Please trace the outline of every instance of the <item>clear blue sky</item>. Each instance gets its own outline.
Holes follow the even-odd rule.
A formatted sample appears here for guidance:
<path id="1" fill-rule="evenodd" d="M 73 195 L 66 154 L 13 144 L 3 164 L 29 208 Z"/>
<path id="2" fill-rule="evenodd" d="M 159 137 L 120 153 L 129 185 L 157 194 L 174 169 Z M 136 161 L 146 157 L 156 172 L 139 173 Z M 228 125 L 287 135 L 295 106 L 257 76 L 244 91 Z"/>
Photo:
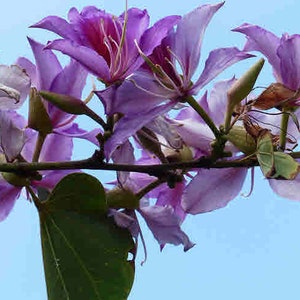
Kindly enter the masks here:
<path id="1" fill-rule="evenodd" d="M 129 300 L 194 299 L 216 300 L 223 299 L 237 300 L 270 299 L 274 300 L 289 299 L 300 299 L 299 279 L 300 267 L 300 203 L 282 199 L 274 195 L 260 172 L 256 172 L 255 191 L 247 200 L 240 195 L 224 209 L 210 213 L 187 218 L 183 227 L 197 246 L 185 254 L 181 247 L 167 246 L 160 254 L 159 247 L 149 231 L 144 230 L 148 253 L 148 261 L 141 267 L 139 263 L 143 259 L 141 250 L 137 260 L 136 280 Z M 39 235 L 39 228 L 37 214 L 33 205 L 21 198 L 7 220 L 0 224 L 0 299 L 46 300 L 46 290 L 44 280 Z M 65 16 L 72 5 L 81 8 L 86 5 L 96 5 L 117 14 L 123 11 L 124 1 L 116 0 L 99 1 L 59 0 L 46 1 L 30 0 L 25 1 L 11 0 L 2 2 L 0 24 L 0 64 L 11 64 L 20 56 L 32 57 L 26 38 L 26 34 L 44 43 L 53 36 L 44 31 L 26 28 L 31 24 L 50 14 Z M 228 0 L 223 8 L 218 12 L 210 25 L 204 40 L 203 58 L 213 48 L 233 45 L 242 46 L 245 40 L 243 36 L 229 31 L 244 22 L 254 23 L 263 26 L 279 35 L 284 32 L 300 33 L 299 20 L 300 4 L 298 0 L 248 1 Z M 161 1 L 139 0 L 129 1 L 129 5 L 148 9 L 152 17 L 152 21 L 169 14 L 184 14 L 201 4 L 214 2 L 165 0 Z M 229 69 L 220 79 L 224 79 L 241 74 L 249 62 Z M 273 81 L 269 68 L 265 68 L 259 83 L 266 86 Z M 80 147 L 77 151 L 76 157 L 88 155 L 84 147 Z M 244 194 L 249 191 L 249 179 L 243 189 Z"/>

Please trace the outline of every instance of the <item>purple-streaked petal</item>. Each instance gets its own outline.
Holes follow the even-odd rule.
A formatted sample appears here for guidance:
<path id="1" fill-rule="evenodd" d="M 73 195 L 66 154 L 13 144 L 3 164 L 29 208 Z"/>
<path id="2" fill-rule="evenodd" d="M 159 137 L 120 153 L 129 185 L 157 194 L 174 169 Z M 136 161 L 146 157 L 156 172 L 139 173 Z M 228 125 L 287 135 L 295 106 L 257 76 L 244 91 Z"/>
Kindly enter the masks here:
<path id="1" fill-rule="evenodd" d="M 116 148 L 111 157 L 114 163 L 125 164 L 131 164 L 131 165 L 135 163 L 134 150 L 134 149 L 131 143 L 127 140 L 121 145 Z M 131 172 L 127 172 L 119 171 L 117 173 L 118 183 L 122 186 L 124 186 L 127 180 L 130 173 Z"/>
<path id="2" fill-rule="evenodd" d="M 269 179 L 268 181 L 271 187 L 276 194 L 284 198 L 286 198 L 292 200 L 300 201 L 300 196 L 299 192 L 300 188 L 300 175 L 298 174 L 296 178 L 293 180 L 283 180 Z"/>
<path id="3" fill-rule="evenodd" d="M 152 120 L 159 115 L 163 114 L 170 110 L 177 102 L 170 101 L 166 104 L 161 105 L 156 107 L 149 111 L 143 111 L 139 113 L 130 115 L 129 116 L 125 116 L 119 120 L 114 129 L 113 135 L 109 138 L 105 144 L 105 155 L 108 160 L 117 147 L 122 144 L 131 136 L 137 131 Z"/>
<path id="4" fill-rule="evenodd" d="M 152 206 L 146 207 L 140 209 L 139 211 L 145 220 L 148 226 L 152 232 L 154 236 L 162 248 L 167 243 L 171 244 L 176 245 L 182 244 L 184 247 L 184 251 L 186 251 L 193 247 L 194 245 L 189 239 L 187 235 L 181 230 L 180 225 L 181 224 L 180 219 L 174 212 L 174 209 L 170 206 L 164 206 L 166 207 L 158 206 Z"/>
<path id="5" fill-rule="evenodd" d="M 282 83 L 292 90 L 298 90 L 300 87 L 300 35 L 294 35 L 287 38 L 283 38 L 277 52 L 278 56 L 280 59 L 280 68 L 281 72 L 280 73 L 282 77 Z"/>
<path id="6" fill-rule="evenodd" d="M 12 114 L 8 114 L 8 111 L 0 111 L 0 145 L 2 150 L 5 155 L 8 162 L 11 162 L 20 154 L 25 143 L 25 134 L 23 130 L 16 126 L 13 121 Z"/>
<path id="7" fill-rule="evenodd" d="M 209 57 L 207 58 L 203 72 L 195 83 L 191 91 L 192 94 L 197 94 L 201 88 L 202 88 L 224 70 L 229 67 L 235 63 L 248 58 L 253 57 L 253 55 L 245 53 L 246 52 L 241 51 L 235 47 L 229 48 L 222 48 L 216 49 L 210 52 Z"/>
<path id="8" fill-rule="evenodd" d="M 212 169 L 208 170 L 204 169 L 200 170 L 187 187 L 183 195 L 182 205 L 184 210 L 188 213 L 195 214 L 203 213 L 215 210 L 224 207 L 239 194 L 244 182 L 247 172 L 247 168 L 229 168 L 225 169 Z"/>
<path id="9" fill-rule="evenodd" d="M 11 211 L 15 203 L 15 202 L 19 196 L 21 191 L 21 187 L 16 187 L 7 183 L 0 175 L 0 221 L 3 221 L 8 215 Z"/>
<path id="10" fill-rule="evenodd" d="M 152 27 L 145 31 L 145 32 L 141 38 L 139 45 L 139 46 L 143 53 L 147 56 L 151 55 L 154 49 L 161 44 L 162 40 L 166 37 L 169 31 L 179 21 L 181 17 L 179 16 L 169 16 L 162 19 L 155 23 Z M 144 61 L 144 59 L 139 55 L 136 60 L 129 68 L 127 72 L 129 74 L 138 68 Z"/>
<path id="11" fill-rule="evenodd" d="M 186 214 L 181 205 L 181 200 L 185 186 L 185 182 L 177 182 L 175 188 L 170 189 L 167 185 L 168 184 L 164 184 L 164 188 L 161 189 L 157 197 L 157 200 L 156 205 L 160 206 L 164 206 L 169 205 L 174 208 L 174 212 L 178 217 L 182 223 L 185 218 Z"/>
<path id="12" fill-rule="evenodd" d="M 247 37 L 247 42 L 243 50 L 246 51 L 258 51 L 262 53 L 266 57 L 273 68 L 274 75 L 278 81 L 282 81 L 281 80 L 280 60 L 277 54 L 277 50 L 280 44 L 280 40 L 277 36 L 270 32 L 258 26 L 249 24 L 245 23 L 240 26 L 232 30 L 238 32 L 245 34 Z"/>
<path id="13" fill-rule="evenodd" d="M 31 47 L 35 58 L 36 66 L 37 77 L 36 88 L 39 90 L 50 90 L 51 85 L 53 80 L 62 69 L 62 67 L 54 53 L 50 50 L 46 50 L 44 45 L 37 42 L 32 39 L 28 38 Z"/>
<path id="14" fill-rule="evenodd" d="M 48 30 L 53 32 L 59 35 L 64 38 L 70 39 L 75 41 L 77 40 L 77 36 L 72 27 L 67 21 L 59 17 L 55 16 L 49 16 L 34 24 L 29 27 L 34 28 L 39 28 Z"/>
<path id="15" fill-rule="evenodd" d="M 110 80 L 109 69 L 107 63 L 102 56 L 101 56 L 94 50 L 90 48 L 77 44 L 70 40 L 56 40 L 50 43 L 45 47 L 48 49 L 54 49 L 60 51 L 65 54 L 75 59 L 96 76 L 100 77 L 101 80 L 106 81 Z"/>
<path id="16" fill-rule="evenodd" d="M 29 77 L 23 69 L 16 65 L 7 66 L 5 65 L 0 65 L 0 109 L 17 109 L 21 107 L 25 100 L 29 92 L 31 82 Z"/>
<path id="17" fill-rule="evenodd" d="M 197 8 L 183 17 L 179 22 L 177 26 L 175 44 L 175 54 L 179 57 L 181 62 L 183 66 L 183 77 L 190 80 L 195 71 L 198 66 L 199 61 L 201 53 L 201 47 L 204 34 L 207 27 L 215 12 L 225 3 L 223 2 L 217 4 L 213 5 L 204 5 Z"/>

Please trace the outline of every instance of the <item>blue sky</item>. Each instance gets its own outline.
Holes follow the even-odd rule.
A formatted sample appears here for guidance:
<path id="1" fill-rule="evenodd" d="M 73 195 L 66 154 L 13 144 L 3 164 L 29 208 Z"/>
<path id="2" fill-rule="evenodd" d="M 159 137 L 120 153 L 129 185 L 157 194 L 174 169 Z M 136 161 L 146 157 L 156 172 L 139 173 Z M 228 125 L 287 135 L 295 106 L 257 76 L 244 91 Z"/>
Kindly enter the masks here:
<path id="1" fill-rule="evenodd" d="M 208 300 L 229 299 L 233 300 L 272 299 L 299 299 L 300 247 L 300 203 L 279 198 L 270 189 L 267 182 L 258 170 L 256 174 L 254 191 L 249 198 L 239 196 L 224 209 L 210 213 L 186 218 L 183 228 L 197 245 L 185 254 L 181 247 L 167 246 L 161 253 L 157 244 L 148 230 L 144 229 L 148 255 L 147 263 L 140 267 L 143 256 L 142 250 L 137 259 L 136 279 L 129 300 L 172 299 L 204 299 Z M 0 224 L 1 245 L 0 250 L 0 299 L 46 300 L 46 290 L 44 281 L 37 214 L 33 205 L 21 198 L 6 221 Z M 121 0 L 98 1 L 58 0 L 46 1 L 28 0 L 23 2 L 11 0 L 1 4 L 0 33 L 0 64 L 11 64 L 20 56 L 32 57 L 26 38 L 26 34 L 44 43 L 54 35 L 41 30 L 27 28 L 29 25 L 50 14 L 65 16 L 71 6 L 75 6 L 80 9 L 86 5 L 95 5 L 117 14 L 122 12 L 125 5 Z M 279 35 L 285 32 L 296 33 L 299 28 L 299 16 L 300 4 L 298 0 L 248 1 L 228 0 L 225 5 L 216 15 L 210 25 L 204 40 L 202 55 L 204 59 L 209 51 L 216 47 L 233 46 L 242 46 L 245 40 L 243 36 L 229 30 L 245 22 L 261 25 Z M 161 17 L 171 14 L 184 14 L 201 4 L 216 2 L 188 1 L 171 1 L 129 0 L 129 5 L 148 9 L 153 22 Z M 217 78 L 226 79 L 235 74 L 240 75 L 254 60 L 233 67 Z M 268 86 L 274 79 L 267 65 L 259 80 L 259 85 Z M 92 149 L 78 144 L 77 157 L 88 155 Z M 249 189 L 249 179 L 244 186 L 242 192 L 247 193 Z"/>

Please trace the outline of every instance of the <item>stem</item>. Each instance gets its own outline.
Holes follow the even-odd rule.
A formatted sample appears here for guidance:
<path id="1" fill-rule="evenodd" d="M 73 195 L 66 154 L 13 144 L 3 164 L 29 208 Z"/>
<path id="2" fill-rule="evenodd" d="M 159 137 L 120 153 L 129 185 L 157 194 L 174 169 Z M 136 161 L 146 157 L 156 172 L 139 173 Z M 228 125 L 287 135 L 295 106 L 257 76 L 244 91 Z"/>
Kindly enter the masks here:
<path id="1" fill-rule="evenodd" d="M 185 98 L 185 100 L 199 115 L 202 118 L 212 131 L 218 140 L 221 135 L 221 134 L 219 130 L 216 126 L 213 121 L 205 111 L 199 104 L 192 96 L 188 96 L 190 97 Z"/>
<path id="2" fill-rule="evenodd" d="M 148 185 L 142 189 L 137 193 L 136 194 L 137 198 L 140 199 L 146 195 L 146 194 L 154 189 L 163 183 L 167 181 L 162 179 L 158 179 L 152 182 Z"/>
<path id="3" fill-rule="evenodd" d="M 33 201 L 37 209 L 40 210 L 41 206 L 40 200 L 39 199 L 36 195 L 33 190 L 30 186 L 26 186 L 25 189 L 26 187 L 26 191 L 30 194 Z"/>
<path id="4" fill-rule="evenodd" d="M 290 116 L 288 112 L 284 109 L 283 108 L 283 112 L 281 120 L 280 135 L 280 140 L 279 142 L 280 148 L 283 152 L 284 151 L 286 146 L 286 139 L 288 126 L 289 116 Z"/>
<path id="5" fill-rule="evenodd" d="M 35 147 L 35 150 L 33 155 L 32 162 L 38 162 L 39 158 L 42 148 L 43 145 L 47 135 L 45 134 L 41 134 L 43 133 L 39 132 L 38 135 Z"/>
<path id="6" fill-rule="evenodd" d="M 102 127 L 105 131 L 107 129 L 107 125 L 103 119 L 92 110 L 88 107 L 86 105 L 85 115 L 89 117 L 95 121 L 97 123 L 102 126 Z"/>

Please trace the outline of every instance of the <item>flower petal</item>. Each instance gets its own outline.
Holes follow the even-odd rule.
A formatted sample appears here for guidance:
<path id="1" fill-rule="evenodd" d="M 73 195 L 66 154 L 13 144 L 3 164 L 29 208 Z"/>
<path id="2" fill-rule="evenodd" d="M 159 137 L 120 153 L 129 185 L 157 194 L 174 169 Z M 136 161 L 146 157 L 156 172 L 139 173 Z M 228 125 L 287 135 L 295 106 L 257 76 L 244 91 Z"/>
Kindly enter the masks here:
<path id="1" fill-rule="evenodd" d="M 299 192 L 300 186 L 300 175 L 298 174 L 296 178 L 293 180 L 283 180 L 269 179 L 268 181 L 271 187 L 275 193 L 284 198 L 286 198 L 292 200 L 300 201 L 300 196 Z"/>
<path id="2" fill-rule="evenodd" d="M 158 206 L 152 206 L 148 207 L 140 208 L 140 212 L 154 236 L 159 243 L 161 248 L 167 243 L 175 245 L 183 244 L 184 248 L 184 251 L 187 251 L 195 245 L 189 240 L 187 235 L 181 230 L 180 225 L 181 223 L 179 217 L 174 213 L 174 209 L 170 206 L 164 206 L 166 207 Z"/>
<path id="3" fill-rule="evenodd" d="M 30 86 L 31 82 L 29 77 L 23 69 L 16 65 L 8 66 L 4 65 L 0 65 L 0 109 L 17 109 L 21 107 L 26 98 L 29 93 Z"/>
<path id="4" fill-rule="evenodd" d="M 103 57 L 99 55 L 96 51 L 90 48 L 76 44 L 76 43 L 70 40 L 55 40 L 49 43 L 46 47 L 46 49 L 54 49 L 60 51 L 65 54 L 75 59 L 96 76 L 102 74 L 100 79 L 107 82 L 110 78 L 109 72 L 109 68 L 106 62 Z"/>
<path id="5" fill-rule="evenodd" d="M 300 63 L 300 35 L 294 35 L 288 38 L 282 37 L 280 45 L 277 52 L 280 59 L 280 68 L 281 72 L 280 73 L 282 77 L 282 83 L 286 85 L 289 88 L 293 90 L 298 90 L 300 87 L 300 67 L 299 69 Z"/>
<path id="6" fill-rule="evenodd" d="M 105 155 L 108 160 L 117 147 L 122 144 L 131 136 L 137 131 L 152 120 L 157 116 L 166 112 L 172 108 L 176 103 L 171 101 L 166 104 L 156 107 L 149 111 L 143 111 L 139 113 L 130 115 L 131 116 L 125 116 L 121 118 L 116 125 L 114 129 L 113 135 L 109 138 L 105 144 Z"/>
<path id="7" fill-rule="evenodd" d="M 8 215 L 12 209 L 15 203 L 15 202 L 19 196 L 21 191 L 21 188 L 13 186 L 8 183 L 0 176 L 0 221 L 3 221 Z"/>
<path id="8" fill-rule="evenodd" d="M 247 36 L 247 42 L 243 50 L 246 51 L 258 51 L 265 55 L 271 65 L 272 65 L 274 74 L 278 81 L 281 81 L 280 60 L 276 53 L 280 43 L 280 39 L 272 33 L 258 26 L 245 23 L 240 26 L 232 30 L 234 31 L 242 33 Z"/>
<path id="9" fill-rule="evenodd" d="M 183 66 L 183 73 L 184 78 L 190 79 L 198 66 L 199 60 L 200 59 L 202 42 L 205 31 L 209 23 L 213 16 L 220 7 L 223 6 L 224 2 L 213 5 L 204 5 L 197 8 L 183 17 L 177 26 L 175 44 L 175 54 L 179 57 L 181 62 Z"/>
<path id="10" fill-rule="evenodd" d="M 237 62 L 254 56 L 241 51 L 235 47 L 231 48 L 222 48 L 216 49 L 210 52 L 209 56 L 206 61 L 204 69 L 199 79 L 195 82 L 194 86 L 191 91 L 192 94 L 197 94 L 201 88 L 202 88 L 224 70 Z"/>
<path id="11" fill-rule="evenodd" d="M 184 210 L 188 213 L 193 214 L 203 213 L 215 210 L 225 206 L 238 195 L 243 185 L 247 172 L 247 168 L 228 168 L 226 169 L 211 169 L 209 170 L 201 169 L 187 187 L 183 195 L 182 205 Z"/>

